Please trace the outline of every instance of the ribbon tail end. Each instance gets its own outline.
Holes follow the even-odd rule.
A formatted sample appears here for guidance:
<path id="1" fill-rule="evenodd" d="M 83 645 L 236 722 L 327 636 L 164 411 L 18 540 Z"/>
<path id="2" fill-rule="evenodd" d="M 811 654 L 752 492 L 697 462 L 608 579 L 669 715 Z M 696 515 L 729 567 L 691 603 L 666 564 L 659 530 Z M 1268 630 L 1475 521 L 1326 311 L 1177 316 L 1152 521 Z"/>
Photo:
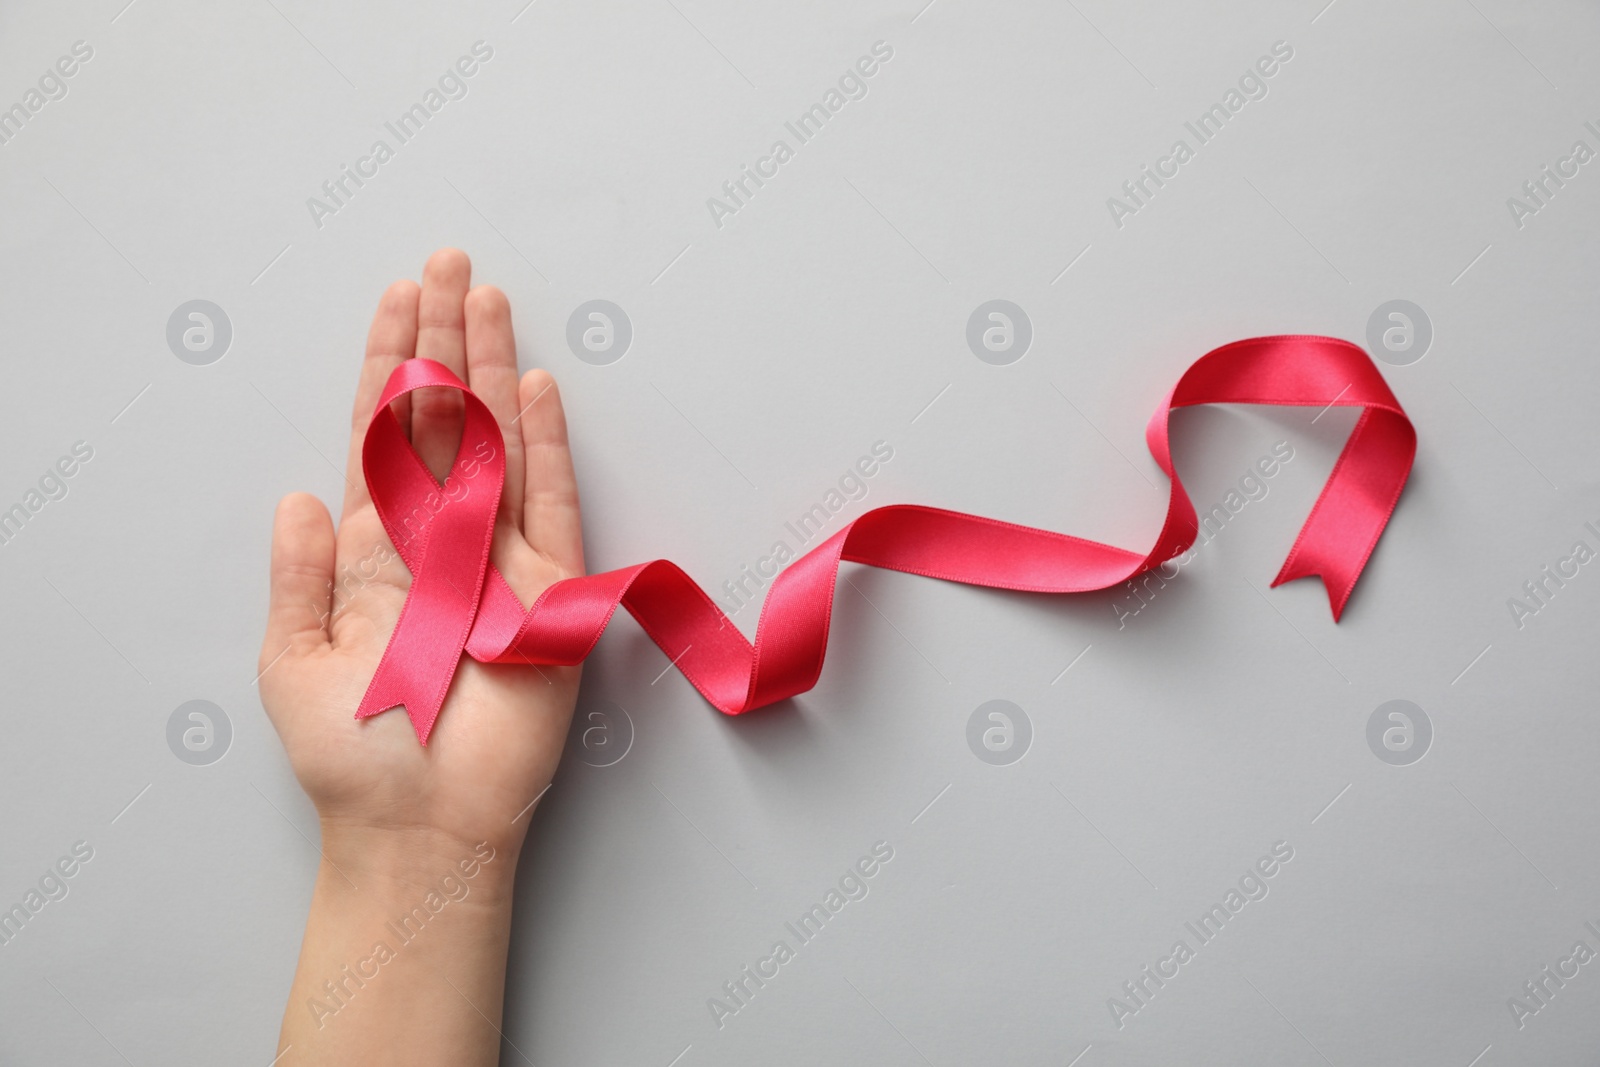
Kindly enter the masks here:
<path id="1" fill-rule="evenodd" d="M 1354 587 L 1354 580 L 1342 580 L 1320 571 L 1293 567 L 1288 562 L 1271 582 L 1269 588 L 1276 588 L 1289 582 L 1303 578 L 1316 578 L 1320 580 L 1328 596 L 1332 616 L 1336 625 L 1340 620 Z"/>
<path id="2" fill-rule="evenodd" d="M 371 687 L 353 716 L 358 720 L 369 718 L 399 707 L 404 708 L 422 745 L 426 746 L 440 711 L 440 702 L 414 699 L 397 694 L 378 695 Z"/>

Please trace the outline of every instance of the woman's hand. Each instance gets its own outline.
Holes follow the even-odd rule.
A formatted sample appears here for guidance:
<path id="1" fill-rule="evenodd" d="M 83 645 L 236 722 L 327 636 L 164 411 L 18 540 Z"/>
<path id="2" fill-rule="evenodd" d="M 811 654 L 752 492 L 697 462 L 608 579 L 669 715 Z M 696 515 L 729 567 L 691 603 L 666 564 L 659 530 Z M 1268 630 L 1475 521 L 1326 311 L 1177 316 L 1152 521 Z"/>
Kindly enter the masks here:
<path id="1" fill-rule="evenodd" d="M 271 567 L 271 608 L 260 660 L 262 699 L 300 781 L 329 831 L 435 835 L 471 846 L 482 840 L 514 851 L 528 818 L 513 819 L 549 784 L 560 755 L 577 691 L 579 668 L 486 665 L 464 657 L 427 748 L 420 745 L 405 712 L 397 709 L 362 722 L 353 717 L 398 618 L 412 579 L 381 524 L 361 472 L 361 444 L 380 392 L 394 367 L 413 356 L 439 361 L 467 383 L 501 423 L 507 470 L 491 558 L 526 604 L 557 580 L 584 573 L 578 500 L 559 391 L 548 373 L 533 369 L 519 381 L 509 305 L 503 293 L 486 285 L 469 290 L 471 263 L 460 250 L 441 250 L 428 259 L 422 286 L 402 280 L 385 292 L 373 321 L 355 401 L 343 512 L 337 532 L 320 500 L 303 493 L 284 498 L 276 514 Z M 461 434 L 462 400 L 455 391 L 430 388 L 399 402 L 397 413 L 424 461 L 439 478 L 452 464 Z"/>

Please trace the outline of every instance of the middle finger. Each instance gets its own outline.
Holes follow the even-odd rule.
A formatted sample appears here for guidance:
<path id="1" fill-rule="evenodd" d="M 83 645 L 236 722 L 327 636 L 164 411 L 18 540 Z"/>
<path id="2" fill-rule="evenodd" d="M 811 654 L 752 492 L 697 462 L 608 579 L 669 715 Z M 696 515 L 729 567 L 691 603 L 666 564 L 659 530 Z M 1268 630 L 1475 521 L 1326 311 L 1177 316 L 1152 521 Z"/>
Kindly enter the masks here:
<path id="1" fill-rule="evenodd" d="M 465 252 L 446 248 L 433 253 L 425 266 L 419 306 L 416 357 L 438 361 L 465 382 L 467 376 L 464 301 L 470 285 L 471 265 Z M 424 462 L 439 481 L 444 479 L 454 458 L 461 436 L 463 401 L 458 390 L 429 388 L 412 393 L 412 441 Z"/>

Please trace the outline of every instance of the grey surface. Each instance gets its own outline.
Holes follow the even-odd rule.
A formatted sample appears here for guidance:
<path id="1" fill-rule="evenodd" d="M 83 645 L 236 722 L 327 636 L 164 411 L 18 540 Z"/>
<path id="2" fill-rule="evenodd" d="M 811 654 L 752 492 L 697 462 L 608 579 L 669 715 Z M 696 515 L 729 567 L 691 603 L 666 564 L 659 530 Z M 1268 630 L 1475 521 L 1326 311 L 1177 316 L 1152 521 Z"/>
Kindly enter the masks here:
<path id="1" fill-rule="evenodd" d="M 102 0 L 0 8 L 0 104 L 10 105 L 78 39 L 95 55 L 0 153 L 0 313 L 5 340 L 0 507 L 10 507 L 79 439 L 95 455 L 0 553 L 4 730 L 0 903 L 10 906 L 80 840 L 94 857 L 0 954 L 0 1062 L 268 1064 L 314 872 L 316 831 L 254 690 L 271 506 L 293 488 L 338 499 L 356 362 L 376 296 L 441 244 L 458 244 L 513 299 L 523 366 L 550 366 L 567 396 L 596 570 L 667 555 L 713 590 L 754 561 L 877 440 L 895 454 L 833 527 L 875 503 L 928 502 L 1142 548 L 1158 529 L 1166 487 L 1141 442 L 1147 416 L 1185 365 L 1219 342 L 1281 331 L 1365 338 L 1375 308 L 1402 299 L 1425 309 L 1434 337 L 1424 358 L 1384 371 L 1420 431 L 1414 479 L 1340 625 L 1315 581 L 1266 590 L 1352 423 L 1347 412 L 1206 409 L 1177 417 L 1175 451 L 1196 503 L 1215 503 L 1280 439 L 1296 456 L 1177 580 L 1120 630 L 1114 593 L 1050 601 L 847 567 L 822 683 L 792 704 L 729 721 L 707 706 L 627 618 L 614 623 L 585 676 L 584 705 L 627 709 L 632 747 L 607 767 L 569 757 L 536 816 L 519 886 L 503 1061 L 544 1065 L 679 1064 L 1593 1064 L 1600 1039 L 1600 964 L 1589 964 L 1519 1029 L 1507 1001 L 1600 923 L 1596 698 L 1600 563 L 1590 563 L 1519 629 L 1507 600 L 1597 526 L 1595 304 L 1600 163 L 1589 164 L 1519 229 L 1506 201 L 1600 122 L 1599 21 L 1591 5 L 1488 0 L 1133 3 L 740 4 L 702 0 L 354 5 Z M 494 57 L 342 210 L 316 227 L 305 204 L 479 39 Z M 1146 207 L 1116 226 L 1106 203 L 1280 39 L 1295 55 Z M 894 59 L 720 229 L 705 203 L 881 39 Z M 721 1029 L 706 1004 L 881 839 L 895 859 Z M 1280 840 L 1295 857 L 1120 1030 L 1107 1005 Z M 568 315 L 595 298 L 624 307 L 634 334 L 623 359 L 597 366 L 567 349 Z M 1024 359 L 993 366 L 968 350 L 968 315 L 996 298 L 1026 309 L 1033 337 Z M 999 767 L 968 750 L 968 719 L 991 699 L 1022 707 L 1033 729 L 1025 759 Z M 168 316 L 195 298 L 224 308 L 233 338 L 221 360 L 196 366 L 168 350 Z M 1433 726 L 1426 758 L 1398 766 L 1368 748 L 1368 719 L 1388 700 L 1413 701 Z M 213 701 L 232 723 L 226 755 L 200 766 L 168 749 L 168 719 L 188 700 Z"/>

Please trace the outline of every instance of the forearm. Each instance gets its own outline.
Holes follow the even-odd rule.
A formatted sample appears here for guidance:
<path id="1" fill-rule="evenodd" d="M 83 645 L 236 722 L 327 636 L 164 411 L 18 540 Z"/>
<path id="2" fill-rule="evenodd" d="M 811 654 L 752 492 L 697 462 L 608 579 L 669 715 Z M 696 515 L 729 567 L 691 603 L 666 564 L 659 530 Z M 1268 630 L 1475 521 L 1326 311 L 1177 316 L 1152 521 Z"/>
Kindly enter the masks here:
<path id="1" fill-rule="evenodd" d="M 340 831 L 324 827 L 323 852 L 297 969 L 284 1017 L 278 1049 L 283 1066 L 363 1063 L 493 1065 L 499 1062 L 501 1019 L 515 862 L 514 850 L 413 834 Z"/>

